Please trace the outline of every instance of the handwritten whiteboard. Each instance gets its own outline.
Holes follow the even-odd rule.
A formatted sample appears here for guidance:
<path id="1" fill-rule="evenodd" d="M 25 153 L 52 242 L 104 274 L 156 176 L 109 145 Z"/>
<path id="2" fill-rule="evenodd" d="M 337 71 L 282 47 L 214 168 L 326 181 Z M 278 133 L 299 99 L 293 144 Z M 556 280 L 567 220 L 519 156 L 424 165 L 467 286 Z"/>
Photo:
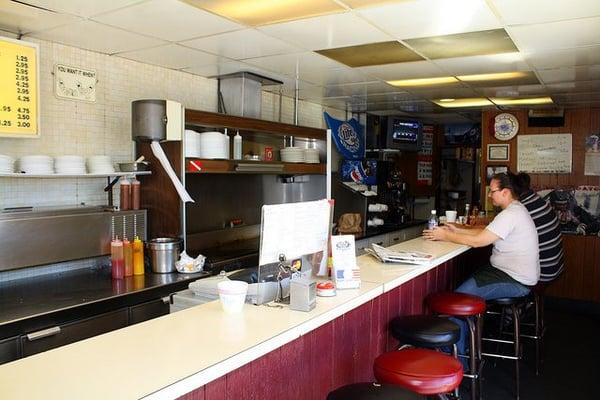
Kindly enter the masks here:
<path id="1" fill-rule="evenodd" d="M 572 134 L 544 134 L 542 135 L 521 135 L 517 136 L 518 140 L 517 153 L 517 169 L 519 172 L 540 173 L 571 173 L 572 169 Z"/>

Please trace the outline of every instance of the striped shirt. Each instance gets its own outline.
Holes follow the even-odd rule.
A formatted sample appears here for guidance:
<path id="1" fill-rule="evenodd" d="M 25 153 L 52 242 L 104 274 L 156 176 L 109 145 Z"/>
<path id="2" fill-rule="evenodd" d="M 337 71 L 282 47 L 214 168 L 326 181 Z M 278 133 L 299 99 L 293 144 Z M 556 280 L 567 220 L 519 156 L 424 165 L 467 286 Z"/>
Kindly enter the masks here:
<path id="1" fill-rule="evenodd" d="M 544 200 L 531 190 L 522 194 L 520 201 L 527 209 L 533 220 L 537 229 L 539 245 L 539 257 L 541 273 L 540 278 L 540 282 L 549 282 L 557 278 L 564 268 L 564 254 L 560 227 L 558 218 L 555 212 L 548 202 Z"/>

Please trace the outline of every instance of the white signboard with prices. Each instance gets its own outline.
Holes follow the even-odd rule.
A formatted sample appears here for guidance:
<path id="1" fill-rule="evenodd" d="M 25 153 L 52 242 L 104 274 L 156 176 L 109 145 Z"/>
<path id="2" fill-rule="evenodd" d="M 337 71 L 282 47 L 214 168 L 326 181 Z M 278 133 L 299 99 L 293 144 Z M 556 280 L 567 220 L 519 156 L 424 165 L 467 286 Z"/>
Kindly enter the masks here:
<path id="1" fill-rule="evenodd" d="M 360 276 L 360 268 L 356 265 L 355 239 L 353 235 L 333 235 L 331 239 L 333 266 L 333 274 L 337 289 L 350 289 L 359 288 L 361 283 Z"/>
<path id="2" fill-rule="evenodd" d="M 572 169 L 572 134 L 544 134 L 542 135 L 518 135 L 517 156 L 517 168 L 518 172 L 538 173 L 571 173 Z"/>
<path id="3" fill-rule="evenodd" d="M 95 70 L 88 70 L 77 67 L 56 64 L 54 71 L 54 83 L 55 95 L 60 98 L 91 102 L 96 102 L 96 88 L 97 76 Z"/>

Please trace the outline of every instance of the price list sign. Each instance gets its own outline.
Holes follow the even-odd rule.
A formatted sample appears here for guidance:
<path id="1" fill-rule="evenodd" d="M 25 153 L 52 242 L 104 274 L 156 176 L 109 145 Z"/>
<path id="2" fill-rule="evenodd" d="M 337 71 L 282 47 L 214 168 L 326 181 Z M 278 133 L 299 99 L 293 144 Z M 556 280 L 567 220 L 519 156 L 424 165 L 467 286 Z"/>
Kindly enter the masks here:
<path id="1" fill-rule="evenodd" d="M 39 137 L 38 125 L 38 48 L 36 44 L 0 37 L 0 136 L 17 137 Z"/>

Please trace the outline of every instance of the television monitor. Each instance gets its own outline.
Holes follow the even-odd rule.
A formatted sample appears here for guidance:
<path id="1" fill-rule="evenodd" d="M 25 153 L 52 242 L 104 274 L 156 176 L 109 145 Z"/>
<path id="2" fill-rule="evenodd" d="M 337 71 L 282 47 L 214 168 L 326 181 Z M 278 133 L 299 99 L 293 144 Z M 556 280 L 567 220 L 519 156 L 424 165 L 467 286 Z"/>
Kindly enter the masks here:
<path id="1" fill-rule="evenodd" d="M 386 148 L 393 149 L 397 149 L 407 151 L 417 151 L 420 149 L 422 141 L 422 123 L 418 121 L 405 119 L 397 117 L 388 117 L 387 133 L 386 140 Z"/>

